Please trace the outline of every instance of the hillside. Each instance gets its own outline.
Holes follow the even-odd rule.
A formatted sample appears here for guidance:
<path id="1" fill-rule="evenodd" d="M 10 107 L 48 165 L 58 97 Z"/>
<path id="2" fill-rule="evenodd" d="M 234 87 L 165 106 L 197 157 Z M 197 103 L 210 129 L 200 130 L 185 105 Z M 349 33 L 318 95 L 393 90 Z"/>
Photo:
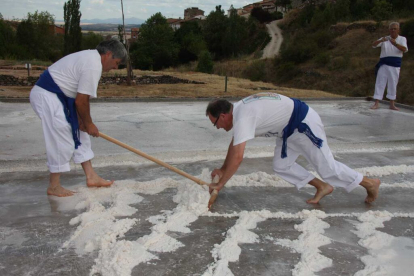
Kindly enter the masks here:
<path id="1" fill-rule="evenodd" d="M 346 96 L 372 96 L 375 84 L 374 68 L 379 59 L 380 53 L 380 48 L 372 48 L 372 42 L 384 36 L 389 34 L 388 25 L 391 21 L 382 22 L 381 27 L 373 21 L 363 21 L 348 23 L 339 23 L 323 29 L 301 29 L 289 22 L 292 18 L 287 17 L 278 24 L 282 30 L 283 42 L 280 55 L 274 59 L 260 60 L 247 58 L 216 63 L 215 73 L 248 78 L 252 80 L 270 82 L 276 85 L 295 88 L 320 90 Z M 399 20 L 401 24 L 401 34 L 407 38 L 409 51 L 404 55 L 397 92 L 397 102 L 407 104 L 414 105 L 414 52 L 409 48 L 413 46 L 414 38 L 412 28 L 414 20 Z"/>
<path id="2" fill-rule="evenodd" d="M 298 65 L 292 77 L 282 81 L 275 81 L 275 83 L 298 88 L 311 88 L 348 96 L 373 96 L 375 82 L 374 67 L 379 60 L 380 48 L 372 48 L 371 43 L 381 37 L 389 34 L 388 27 L 388 21 L 379 27 L 373 22 L 357 22 L 355 23 L 342 23 L 332 26 L 329 30 L 337 37 L 329 43 L 328 48 L 303 64 Z M 397 96 L 397 101 L 403 103 L 414 104 L 414 81 L 413 77 L 414 71 L 414 52 L 409 50 L 404 56 L 401 70 Z M 412 45 L 413 39 L 408 36 L 408 48 Z M 402 29 L 405 22 L 401 22 Z"/>

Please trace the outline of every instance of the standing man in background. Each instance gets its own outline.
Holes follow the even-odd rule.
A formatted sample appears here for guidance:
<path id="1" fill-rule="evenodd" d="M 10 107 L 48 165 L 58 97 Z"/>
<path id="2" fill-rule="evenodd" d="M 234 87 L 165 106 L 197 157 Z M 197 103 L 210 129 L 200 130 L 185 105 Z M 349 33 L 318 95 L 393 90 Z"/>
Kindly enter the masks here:
<path id="1" fill-rule="evenodd" d="M 407 42 L 406 38 L 402 36 L 399 36 L 400 27 L 398 22 L 392 22 L 389 26 L 390 35 L 381 38 L 372 43 L 372 48 L 381 47 L 380 61 L 376 66 L 376 80 L 374 97 L 375 102 L 371 109 L 377 109 L 379 106 L 379 100 L 382 100 L 385 88 L 387 86 L 387 97 L 390 101 L 390 109 L 395 110 L 399 110 L 395 105 L 397 87 L 399 76 L 403 53 L 408 52 Z"/>
<path id="2" fill-rule="evenodd" d="M 118 40 L 108 40 L 100 43 L 95 50 L 87 50 L 74 53 L 64 57 L 53 64 L 43 72 L 30 94 L 30 102 L 34 110 L 41 120 L 46 147 L 47 163 L 50 173 L 49 187 L 46 194 L 62 197 L 71 196 L 74 192 L 62 187 L 60 183 L 60 176 L 62 172 L 66 172 L 70 170 L 69 160 L 73 158 L 74 163 L 81 164 L 86 176 L 86 183 L 88 187 L 106 187 L 112 185 L 113 181 L 104 180 L 95 173 L 90 160 L 94 157 L 91 147 L 90 135 L 94 137 L 99 137 L 99 132 L 90 115 L 90 98 L 97 98 L 97 90 L 102 71 L 107 72 L 118 67 L 121 63 L 125 63 L 127 56 L 126 48 Z"/>

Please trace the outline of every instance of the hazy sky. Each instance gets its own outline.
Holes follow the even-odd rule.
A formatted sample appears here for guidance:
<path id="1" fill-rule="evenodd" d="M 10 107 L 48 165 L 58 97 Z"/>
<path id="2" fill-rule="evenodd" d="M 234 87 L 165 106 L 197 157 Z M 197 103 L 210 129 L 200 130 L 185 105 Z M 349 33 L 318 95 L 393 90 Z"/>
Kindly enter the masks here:
<path id="1" fill-rule="evenodd" d="M 176 18 L 184 16 L 184 9 L 191 7 L 197 7 L 205 12 L 206 16 L 220 4 L 227 14 L 228 9 L 232 4 L 236 8 L 258 1 L 222 0 L 131 0 L 123 0 L 125 18 L 134 17 L 145 20 L 155 13 L 160 12 L 167 18 Z M 55 20 L 63 20 L 63 5 L 67 0 L 0 0 L 0 12 L 5 19 L 13 19 L 13 17 L 19 19 L 25 18 L 28 12 L 32 13 L 36 11 L 47 11 L 55 16 Z M 80 7 L 82 15 L 81 19 L 101 19 L 122 17 L 120 0 L 82 0 Z"/>

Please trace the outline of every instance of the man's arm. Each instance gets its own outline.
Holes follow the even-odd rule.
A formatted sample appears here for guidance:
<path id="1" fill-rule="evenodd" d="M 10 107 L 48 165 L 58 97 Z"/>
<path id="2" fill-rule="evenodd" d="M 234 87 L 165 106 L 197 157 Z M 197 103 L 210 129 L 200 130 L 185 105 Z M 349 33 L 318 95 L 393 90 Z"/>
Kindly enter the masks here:
<path id="1" fill-rule="evenodd" d="M 75 103 L 78 114 L 81 119 L 84 126 L 88 134 L 94 137 L 99 137 L 99 131 L 92 121 L 92 119 L 90 115 L 90 107 L 89 100 L 90 96 L 85 94 L 77 93 L 76 100 L 75 98 Z"/>
<path id="2" fill-rule="evenodd" d="M 213 189 L 221 190 L 227 182 L 235 173 L 239 167 L 242 162 L 245 148 L 246 142 L 244 142 L 235 146 L 233 146 L 233 140 L 232 140 L 229 146 L 229 147 L 225 161 L 221 169 L 220 170 L 222 174 L 218 183 L 212 183 L 208 186 Z"/>
<path id="3" fill-rule="evenodd" d="M 396 48 L 404 53 L 408 50 L 407 49 L 406 47 L 402 45 L 397 43 L 396 40 L 391 38 L 390 41 Z"/>
<path id="4" fill-rule="evenodd" d="M 382 38 L 377 40 L 372 43 L 372 47 L 377 47 L 378 45 L 379 44 L 383 42 L 386 42 L 388 40 L 387 37 L 382 37 Z"/>

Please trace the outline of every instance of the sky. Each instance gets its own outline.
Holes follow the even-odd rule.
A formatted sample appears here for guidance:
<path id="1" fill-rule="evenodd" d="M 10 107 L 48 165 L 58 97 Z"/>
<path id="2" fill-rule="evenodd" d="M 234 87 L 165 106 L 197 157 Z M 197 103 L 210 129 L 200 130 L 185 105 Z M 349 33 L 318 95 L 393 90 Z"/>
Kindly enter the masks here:
<path id="1" fill-rule="evenodd" d="M 154 14 L 160 12 L 167 18 L 183 18 L 185 9 L 191 7 L 197 7 L 205 12 L 206 17 L 211 11 L 215 10 L 215 6 L 221 5 L 223 10 L 227 13 L 227 11 L 232 4 L 235 8 L 239 8 L 250 3 L 257 2 L 258 0 L 253 1 L 217 0 L 127 0 L 123 0 L 125 18 L 138 18 L 144 21 Z M 55 16 L 55 21 L 61 21 L 63 18 L 63 5 L 67 0 L 0 0 L 0 11 L 4 19 L 22 19 L 26 18 L 28 12 L 33 13 L 37 10 L 40 12 L 46 11 Z M 81 21 L 87 19 L 102 19 L 122 17 L 121 6 L 121 0 L 82 0 L 80 6 L 80 10 L 82 14 Z"/>

